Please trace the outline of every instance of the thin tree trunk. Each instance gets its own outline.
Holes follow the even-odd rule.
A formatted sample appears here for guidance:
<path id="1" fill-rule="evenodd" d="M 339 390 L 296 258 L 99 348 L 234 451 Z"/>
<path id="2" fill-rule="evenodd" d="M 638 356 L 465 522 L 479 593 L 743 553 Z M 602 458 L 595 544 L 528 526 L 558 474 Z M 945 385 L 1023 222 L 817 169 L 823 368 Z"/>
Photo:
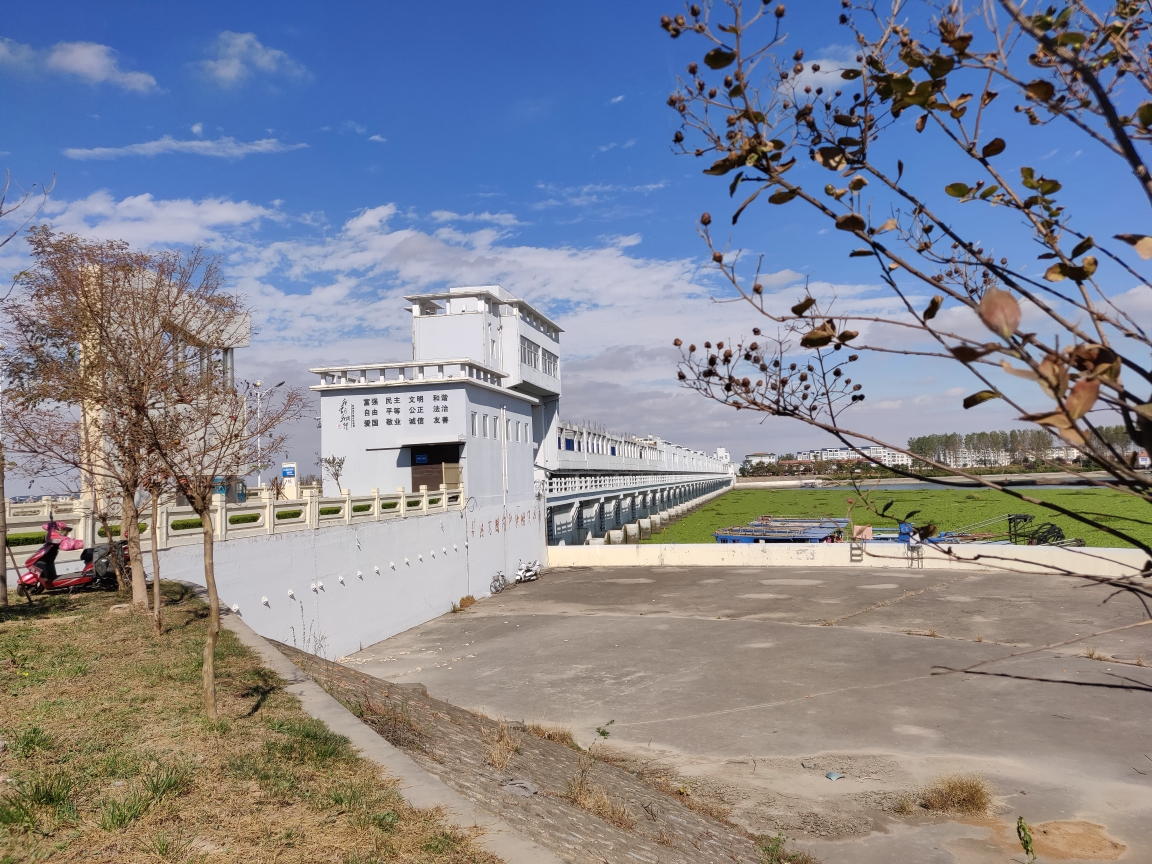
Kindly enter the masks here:
<path id="1" fill-rule="evenodd" d="M 158 501 L 158 490 L 152 490 L 151 499 L 150 539 L 151 543 L 151 553 L 153 572 L 153 593 L 154 629 L 157 636 L 162 633 L 162 622 L 159 555 L 158 544 L 158 532 L 157 523 L 159 510 Z"/>
<path id="2" fill-rule="evenodd" d="M 102 514 L 100 518 L 101 525 L 104 530 L 104 536 L 109 548 L 108 555 L 113 566 L 117 581 L 118 591 L 122 593 L 127 591 L 131 585 L 123 567 L 122 555 L 116 554 L 115 539 L 106 515 Z"/>
<path id="3" fill-rule="evenodd" d="M 217 719 L 217 712 L 214 667 L 214 656 L 220 625 L 220 607 L 214 575 L 214 536 L 209 507 L 199 513 L 202 522 L 203 540 L 204 575 L 209 597 L 209 624 L 204 648 L 202 674 L 202 685 L 205 715 L 214 723 Z"/>
<path id="4" fill-rule="evenodd" d="M 130 564 L 132 595 L 132 606 L 147 611 L 149 605 L 145 573 L 143 565 L 139 529 L 139 512 L 136 506 L 133 494 L 129 494 L 125 491 L 122 495 L 121 517 L 121 535 L 128 545 Z"/>
<path id="5" fill-rule="evenodd" d="M 7 549 L 7 522 L 5 484 L 5 455 L 2 445 L 0 445 L 0 549 Z M 0 573 L 4 574 L 0 578 L 0 607 L 7 607 L 9 603 L 7 583 L 7 563 L 0 560 Z M 19 578 L 19 572 L 17 568 L 15 576 Z"/>

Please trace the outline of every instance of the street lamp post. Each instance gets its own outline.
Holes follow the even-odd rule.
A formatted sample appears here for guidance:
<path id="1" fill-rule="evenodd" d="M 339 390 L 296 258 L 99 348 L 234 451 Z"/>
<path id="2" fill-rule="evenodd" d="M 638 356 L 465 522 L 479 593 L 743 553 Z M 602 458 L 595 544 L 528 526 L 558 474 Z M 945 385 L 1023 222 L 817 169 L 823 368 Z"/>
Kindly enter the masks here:
<path id="1" fill-rule="evenodd" d="M 275 390 L 284 385 L 284 380 L 271 387 L 266 391 L 260 390 L 264 385 L 263 380 L 256 380 L 253 384 L 257 404 L 256 408 L 257 420 L 257 440 L 258 486 L 262 486 L 263 455 L 262 450 L 262 409 L 264 399 L 271 397 Z"/>

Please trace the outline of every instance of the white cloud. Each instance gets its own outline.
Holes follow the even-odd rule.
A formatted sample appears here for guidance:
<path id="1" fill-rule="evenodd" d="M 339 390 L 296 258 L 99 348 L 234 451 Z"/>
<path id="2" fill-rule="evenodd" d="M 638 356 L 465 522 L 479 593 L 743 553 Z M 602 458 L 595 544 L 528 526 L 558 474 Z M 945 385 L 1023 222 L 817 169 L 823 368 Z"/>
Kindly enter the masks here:
<path id="1" fill-rule="evenodd" d="M 491 213 L 487 211 L 480 213 L 459 214 L 451 211 L 437 210 L 430 214 L 431 218 L 438 222 L 485 222 L 507 227 L 523 224 L 512 214 L 504 212 L 496 213 Z"/>
<path id="2" fill-rule="evenodd" d="M 203 243 L 223 254 L 227 281 L 256 308 L 259 333 L 252 348 L 238 358 L 242 378 L 277 376 L 309 385 L 308 366 L 410 357 L 410 318 L 401 311 L 404 294 L 461 284 L 499 284 L 545 311 L 563 327 L 564 417 L 597 420 L 619 431 L 656 435 L 707 450 L 726 445 L 738 455 L 762 449 L 784 452 L 828 442 L 826 437 L 798 423 L 723 408 L 678 388 L 672 339 L 734 341 L 766 323 L 749 307 L 712 301 L 731 297 L 712 271 L 701 266 L 705 248 L 688 248 L 682 257 L 663 259 L 637 254 L 638 235 L 606 236 L 593 245 L 534 246 L 508 240 L 511 214 L 432 212 L 433 231 L 420 228 L 420 221 L 391 203 L 367 208 L 334 228 L 312 213 L 290 218 L 277 209 L 224 199 L 158 201 L 147 195 L 120 200 L 101 192 L 74 202 L 51 202 L 46 214 L 57 229 L 102 237 L 124 238 L 137 247 Z M 934 428 L 963 429 L 1004 422 L 988 410 L 976 418 L 958 409 L 962 382 L 948 367 L 914 359 L 917 376 L 941 370 L 938 382 L 909 391 L 907 358 L 864 358 L 852 375 L 867 386 L 868 400 L 852 412 L 850 423 L 898 442 Z M 812 293 L 827 300 L 835 296 L 837 311 L 891 315 L 899 309 L 889 292 L 877 285 L 834 285 L 811 282 Z M 776 306 L 789 305 L 804 294 L 804 274 L 784 270 L 760 275 Z M 861 326 L 860 341 L 901 345 L 907 334 Z M 304 459 L 317 448 L 315 424 L 304 424 L 297 433 L 296 458 Z M 1151 306 L 1152 291 L 1133 289 Z M 578 194 L 609 194 L 599 189 Z"/>
<path id="3" fill-rule="evenodd" d="M 553 184 L 538 183 L 536 188 L 548 194 L 549 197 L 532 205 L 533 209 L 543 209 L 564 204 L 581 207 L 606 203 L 624 194 L 637 193 L 644 195 L 663 188 L 666 184 L 662 182 L 628 186 L 608 184 L 585 184 L 580 186 L 560 187 Z"/>
<path id="4" fill-rule="evenodd" d="M 203 129 L 203 123 L 197 122 L 190 127 L 191 132 L 198 137 L 202 135 Z"/>
<path id="5" fill-rule="evenodd" d="M 224 31 L 219 34 L 213 49 L 216 59 L 201 61 L 200 68 L 209 78 L 223 88 L 230 88 L 243 82 L 256 73 L 302 80 L 309 75 L 308 70 L 283 51 L 267 47 L 259 41 L 254 33 L 238 33 L 230 31 Z"/>
<path id="6" fill-rule="evenodd" d="M 231 137 L 224 137 L 214 140 L 178 140 L 166 135 L 157 140 L 118 147 L 78 148 L 68 148 L 63 151 L 67 158 L 81 160 L 107 160 L 132 156 L 153 156 L 171 153 L 182 153 L 221 158 L 239 159 L 248 155 L 286 152 L 309 147 L 305 143 L 288 144 L 272 138 L 243 143 Z"/>
<path id="7" fill-rule="evenodd" d="M 122 239 L 138 247 L 212 244 L 220 248 L 234 247 L 247 240 L 237 233 L 255 228 L 265 221 L 282 221 L 284 217 L 280 212 L 244 201 L 236 202 L 228 199 L 212 198 L 195 201 L 188 199 L 157 200 L 148 194 L 116 200 L 107 191 L 98 191 L 85 198 L 71 201 L 51 200 L 42 213 L 55 230 L 103 239 Z"/>
<path id="8" fill-rule="evenodd" d="M 138 92 L 149 92 L 158 89 L 156 79 L 150 73 L 121 70 L 116 51 L 108 46 L 92 42 L 61 42 L 44 51 L 38 51 L 30 46 L 7 39 L 0 39 L 0 65 L 32 71 L 42 68 L 50 71 L 76 76 L 92 84 L 109 83 L 127 90 Z"/>
<path id="9" fill-rule="evenodd" d="M 158 88 L 154 77 L 147 73 L 121 70 L 114 50 L 107 46 L 90 42 L 62 43 L 55 44 L 49 51 L 46 60 L 46 66 L 52 70 L 74 74 L 92 83 L 109 82 L 125 89 L 140 92 L 147 92 Z"/>
<path id="10" fill-rule="evenodd" d="M 369 137 L 367 140 L 374 142 L 381 143 L 386 143 L 387 139 L 377 134 L 375 134 Z"/>
<path id="11" fill-rule="evenodd" d="M 36 52 L 31 46 L 19 43 L 9 38 L 2 38 L 0 42 L 0 65 L 21 68 L 30 68 L 36 63 Z"/>
<path id="12" fill-rule="evenodd" d="M 625 99 L 625 95 L 619 95 L 614 97 L 609 100 L 609 104 L 617 104 L 621 102 Z"/>

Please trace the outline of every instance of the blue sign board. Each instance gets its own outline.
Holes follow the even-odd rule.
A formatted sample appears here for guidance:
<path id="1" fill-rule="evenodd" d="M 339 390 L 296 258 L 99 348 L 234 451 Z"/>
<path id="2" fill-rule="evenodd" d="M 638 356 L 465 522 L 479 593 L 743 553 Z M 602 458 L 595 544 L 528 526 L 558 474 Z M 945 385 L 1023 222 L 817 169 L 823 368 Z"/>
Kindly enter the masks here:
<path id="1" fill-rule="evenodd" d="M 415 464 L 428 464 L 429 460 L 428 454 L 415 454 L 414 458 Z"/>
<path id="2" fill-rule="evenodd" d="M 282 468 L 282 478 L 294 478 L 296 475 L 296 470 L 295 466 L 286 466 Z"/>

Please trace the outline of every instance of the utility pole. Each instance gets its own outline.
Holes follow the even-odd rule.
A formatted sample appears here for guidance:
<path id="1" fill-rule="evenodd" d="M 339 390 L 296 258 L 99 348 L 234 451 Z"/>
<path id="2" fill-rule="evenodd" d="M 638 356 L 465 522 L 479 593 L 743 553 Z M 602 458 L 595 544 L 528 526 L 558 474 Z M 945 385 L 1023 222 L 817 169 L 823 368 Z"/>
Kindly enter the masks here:
<path id="1" fill-rule="evenodd" d="M 258 487 L 262 487 L 262 469 L 263 465 L 262 450 L 262 439 L 259 433 L 261 427 L 262 405 L 263 392 L 259 389 L 263 386 L 263 380 L 256 380 L 253 385 L 256 391 L 258 439 L 257 438 Z"/>

